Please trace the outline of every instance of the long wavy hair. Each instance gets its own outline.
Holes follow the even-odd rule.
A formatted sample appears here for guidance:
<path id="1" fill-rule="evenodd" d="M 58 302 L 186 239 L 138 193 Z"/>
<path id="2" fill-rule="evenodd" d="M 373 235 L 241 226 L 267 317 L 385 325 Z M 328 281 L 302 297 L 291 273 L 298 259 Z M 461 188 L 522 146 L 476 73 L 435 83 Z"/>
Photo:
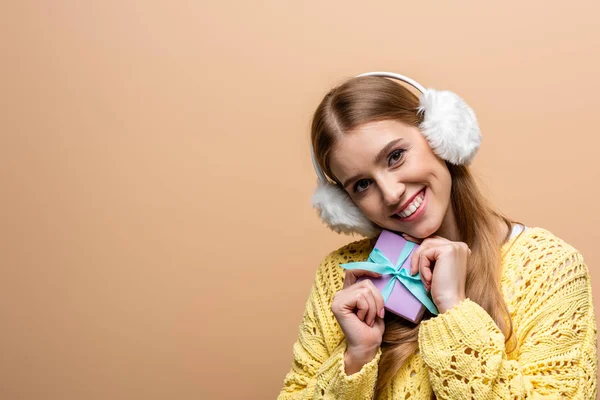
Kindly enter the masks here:
<path id="1" fill-rule="evenodd" d="M 512 321 L 501 291 L 500 283 L 501 245 L 509 239 L 513 221 L 500 212 L 483 194 L 468 166 L 458 166 L 445 162 L 451 176 L 451 204 L 455 214 L 461 241 L 465 242 L 473 252 L 468 259 L 466 283 L 466 296 L 486 310 L 504 334 L 508 353 L 511 342 L 515 346 Z M 360 125 L 368 122 L 393 119 L 418 128 L 424 116 L 418 112 L 419 101 L 417 96 L 404 86 L 385 78 L 372 76 L 353 78 L 334 88 L 325 96 L 314 113 L 311 129 L 311 139 L 318 164 L 329 178 L 340 184 L 330 169 L 330 154 L 337 140 Z M 418 349 L 418 338 L 419 324 L 414 324 L 391 313 L 386 313 L 381 355 L 376 391 L 376 399 L 403 365 Z M 498 223 L 500 219 L 508 228 L 508 233 L 501 241 L 498 237 Z M 424 319 L 432 318 L 432 314 L 426 313 Z"/>

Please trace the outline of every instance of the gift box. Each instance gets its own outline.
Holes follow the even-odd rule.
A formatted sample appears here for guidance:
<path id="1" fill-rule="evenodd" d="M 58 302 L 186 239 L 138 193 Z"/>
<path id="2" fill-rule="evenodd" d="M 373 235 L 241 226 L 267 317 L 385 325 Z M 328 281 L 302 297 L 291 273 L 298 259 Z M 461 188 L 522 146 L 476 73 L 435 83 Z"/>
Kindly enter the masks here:
<path id="1" fill-rule="evenodd" d="M 410 270 L 412 255 L 419 246 L 415 243 L 405 240 L 402 236 L 390 231 L 382 230 L 373 250 L 366 262 L 354 262 L 340 265 L 347 270 L 358 269 L 372 271 L 382 274 L 380 278 L 360 277 L 358 281 L 370 279 L 383 296 L 386 310 L 393 313 L 414 323 L 419 323 L 426 308 L 436 316 L 439 312 L 424 287 L 419 272 L 411 277 Z"/>

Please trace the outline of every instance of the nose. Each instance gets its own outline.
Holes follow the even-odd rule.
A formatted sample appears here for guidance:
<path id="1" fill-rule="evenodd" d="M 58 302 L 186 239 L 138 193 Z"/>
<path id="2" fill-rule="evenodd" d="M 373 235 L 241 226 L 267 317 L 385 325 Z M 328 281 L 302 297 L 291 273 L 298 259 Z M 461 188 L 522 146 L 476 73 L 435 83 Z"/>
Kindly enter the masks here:
<path id="1" fill-rule="evenodd" d="M 406 189 L 406 186 L 401 182 L 395 179 L 393 175 L 389 175 L 389 176 L 379 179 L 378 184 L 380 188 L 383 200 L 386 206 L 393 206 L 398 204 L 402 196 Z"/>

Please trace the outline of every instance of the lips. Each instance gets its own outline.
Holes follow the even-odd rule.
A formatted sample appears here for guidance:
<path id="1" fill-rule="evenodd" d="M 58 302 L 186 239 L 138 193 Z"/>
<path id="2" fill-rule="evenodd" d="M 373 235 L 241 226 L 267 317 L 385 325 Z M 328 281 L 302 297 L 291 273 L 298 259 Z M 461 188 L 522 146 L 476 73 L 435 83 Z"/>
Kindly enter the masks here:
<path id="1" fill-rule="evenodd" d="M 409 206 L 414 200 L 417 196 L 425 192 L 425 188 L 420 191 L 416 193 L 411 197 L 400 207 L 391 215 L 394 216 L 398 214 Z"/>

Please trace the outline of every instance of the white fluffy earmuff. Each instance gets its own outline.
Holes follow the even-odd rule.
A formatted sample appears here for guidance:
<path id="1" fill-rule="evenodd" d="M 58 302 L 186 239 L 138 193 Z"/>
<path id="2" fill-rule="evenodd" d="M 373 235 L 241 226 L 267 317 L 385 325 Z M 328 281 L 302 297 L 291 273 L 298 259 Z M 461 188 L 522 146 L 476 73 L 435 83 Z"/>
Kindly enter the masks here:
<path id="1" fill-rule="evenodd" d="M 470 165 L 481 143 L 481 133 L 474 112 L 461 97 L 450 91 L 439 91 L 432 89 L 426 89 L 416 81 L 399 74 L 388 72 L 370 72 L 356 76 L 377 76 L 396 79 L 407 83 L 414 87 L 421 92 L 419 99 L 420 103 L 418 113 L 424 112 L 424 118 L 419 128 L 423 133 L 434 153 L 444 160 L 456 165 Z M 311 198 L 311 205 L 316 209 L 319 216 L 329 228 L 338 233 L 352 234 L 357 233 L 366 237 L 376 237 L 382 229 L 368 219 L 364 215 L 354 203 L 344 189 L 329 181 L 317 163 L 311 143 L 311 155 L 314 168 L 318 176 L 317 187 Z"/>

